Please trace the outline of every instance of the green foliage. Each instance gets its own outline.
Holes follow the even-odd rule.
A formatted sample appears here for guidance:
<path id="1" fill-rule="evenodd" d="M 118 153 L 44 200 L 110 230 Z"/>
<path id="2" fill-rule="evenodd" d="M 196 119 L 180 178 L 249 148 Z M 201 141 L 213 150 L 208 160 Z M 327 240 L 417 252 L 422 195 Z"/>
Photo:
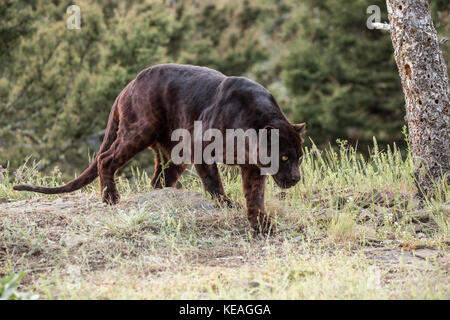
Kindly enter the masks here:
<path id="1" fill-rule="evenodd" d="M 38 4 L 30 5 L 20 1 L 6 3 L 6 9 L 1 11 L 2 19 L 15 16 L 7 30 L 2 26 L 1 31 L 11 34 L 11 38 L 1 37 L 5 44 L 2 53 L 7 51 L 13 58 L 10 64 L 0 66 L 3 75 L 0 79 L 0 162 L 4 167 L 10 160 L 10 167 L 18 167 L 29 154 L 40 160 L 40 170 L 49 170 L 58 164 L 62 171 L 70 174 L 86 167 L 86 154 L 98 150 L 111 106 L 121 89 L 144 68 L 160 63 L 176 62 L 206 65 L 228 74 L 242 75 L 255 63 L 265 58 L 261 44 L 250 33 L 242 29 L 237 39 L 231 29 L 240 24 L 243 29 L 247 28 L 246 12 L 255 17 L 251 4 L 246 3 L 244 13 L 240 13 L 240 8 L 229 6 L 220 7 L 211 2 L 196 8 L 188 0 L 171 7 L 162 1 L 131 1 L 126 3 L 119 1 L 83 1 L 77 2 L 81 9 L 81 30 L 70 30 L 65 27 L 67 0 L 60 3 L 41 0 Z M 152 161 L 138 159 L 134 162 L 149 168 Z M 229 38 L 233 38 L 233 47 L 229 47 Z M 240 23 L 232 22 L 238 14 Z M 6 46 L 14 50 L 6 50 Z"/>
<path id="2" fill-rule="evenodd" d="M 13 274 L 0 278 L 0 300 L 34 300 L 39 297 L 30 293 L 23 293 L 16 290 L 21 280 L 26 274 L 25 272 L 20 272 L 17 274 Z"/>
<path id="3" fill-rule="evenodd" d="M 0 69 L 4 68 L 6 64 L 11 61 L 11 51 L 19 42 L 21 38 L 31 33 L 32 31 L 32 17 L 29 8 L 26 7 L 24 2 L 16 0 L 5 0 L 0 2 L 0 18 L 1 16 L 0 25 Z"/>
<path id="4" fill-rule="evenodd" d="M 386 32 L 364 28 L 368 17 L 365 13 L 367 6 L 367 1 L 344 2 L 339 0 L 326 1 L 306 1 L 310 9 L 298 16 L 303 29 L 297 31 L 297 39 L 293 43 L 284 65 L 285 70 L 284 77 L 287 87 L 295 98 L 293 116 L 297 119 L 306 119 L 309 123 L 308 131 L 320 145 L 336 138 L 359 140 L 360 145 L 369 143 L 374 135 L 382 143 L 400 140 L 404 111 L 402 107 L 403 94 L 394 59 L 391 39 Z M 386 13 L 385 3 L 381 0 L 370 3 L 377 5 Z M 387 21 L 386 14 L 382 14 L 381 21 Z"/>
<path id="5" fill-rule="evenodd" d="M 111 106 L 121 89 L 144 68 L 160 63 L 183 63 L 207 66 L 229 75 L 244 75 L 262 83 L 271 91 L 292 122 L 308 122 L 308 133 L 320 146 L 339 138 L 364 145 L 375 135 L 382 146 L 395 142 L 402 146 L 401 130 L 404 112 L 402 92 L 394 61 L 391 40 L 387 32 L 366 29 L 366 1 L 361 0 L 350 2 L 342 0 L 321 1 L 269 0 L 255 2 L 244 0 L 199 1 L 195 0 L 98 1 L 84 0 L 77 2 L 81 9 L 81 30 L 66 29 L 66 9 L 72 2 L 41 0 L 31 1 L 7 0 L 0 3 L 0 165 L 18 168 L 29 155 L 40 160 L 38 169 L 49 173 L 56 164 L 69 178 L 87 166 L 87 155 L 98 150 Z M 432 4 L 434 24 L 442 36 L 449 33 L 448 2 L 435 0 Z M 147 170 L 153 165 L 148 153 L 144 153 L 131 162 Z M 378 0 L 371 3 L 382 7 L 382 21 L 387 20 L 384 1 Z M 444 56 L 449 60 L 450 50 L 444 47 Z"/>

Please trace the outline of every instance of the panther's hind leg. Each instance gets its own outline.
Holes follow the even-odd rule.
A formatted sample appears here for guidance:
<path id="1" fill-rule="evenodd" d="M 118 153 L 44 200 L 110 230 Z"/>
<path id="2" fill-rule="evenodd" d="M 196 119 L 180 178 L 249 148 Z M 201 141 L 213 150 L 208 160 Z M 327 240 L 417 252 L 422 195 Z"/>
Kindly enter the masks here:
<path id="1" fill-rule="evenodd" d="M 166 156 L 162 155 L 158 149 L 155 149 L 155 169 L 151 183 L 152 187 L 156 189 L 157 188 L 170 187 L 175 187 L 178 180 L 186 168 L 186 165 L 182 164 L 177 165 L 172 162 L 168 160 Z"/>
<path id="2" fill-rule="evenodd" d="M 128 131 L 130 130 L 119 131 L 117 138 L 108 150 L 98 155 L 98 170 L 100 178 L 100 182 L 103 202 L 110 204 L 117 204 L 120 198 L 114 179 L 114 175 L 117 170 L 123 166 L 133 157 L 138 153 L 144 150 L 154 142 L 156 137 L 155 130 L 146 130 L 141 128 L 140 130 Z"/>

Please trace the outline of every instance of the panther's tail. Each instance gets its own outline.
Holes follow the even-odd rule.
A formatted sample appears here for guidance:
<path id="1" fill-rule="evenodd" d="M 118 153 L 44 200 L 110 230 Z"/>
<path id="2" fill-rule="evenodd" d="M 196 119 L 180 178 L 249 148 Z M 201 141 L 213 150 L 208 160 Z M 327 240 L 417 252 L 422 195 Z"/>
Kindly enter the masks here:
<path id="1" fill-rule="evenodd" d="M 13 186 L 13 189 L 19 191 L 29 191 L 47 194 L 55 194 L 71 192 L 79 189 L 87 185 L 96 179 L 98 175 L 97 160 L 98 155 L 108 150 L 116 138 L 119 121 L 118 120 L 118 98 L 117 98 L 110 113 L 104 139 L 97 155 L 89 166 L 80 176 L 73 180 L 62 186 L 53 188 L 29 185 L 19 185 Z"/>

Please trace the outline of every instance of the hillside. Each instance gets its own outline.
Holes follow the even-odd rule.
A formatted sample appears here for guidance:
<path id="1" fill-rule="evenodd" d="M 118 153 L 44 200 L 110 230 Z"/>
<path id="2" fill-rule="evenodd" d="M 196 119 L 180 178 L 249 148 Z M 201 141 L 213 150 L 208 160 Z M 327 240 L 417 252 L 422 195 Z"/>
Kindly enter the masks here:
<path id="1" fill-rule="evenodd" d="M 44 299 L 279 299 L 450 299 L 450 259 L 449 250 L 450 204 L 448 199 L 418 199 L 412 178 L 410 157 L 402 158 L 398 150 L 379 151 L 375 148 L 368 159 L 361 158 L 352 149 L 341 147 L 340 151 L 307 151 L 302 168 L 302 181 L 282 194 L 270 178 L 267 187 L 266 207 L 275 217 L 278 228 L 277 234 L 265 236 L 252 234 L 244 210 L 220 208 L 204 196 L 198 178 L 191 172 L 184 175 L 179 189 L 152 190 L 146 173 L 134 170 L 132 179 L 118 178 L 123 201 L 112 208 L 101 203 L 96 182 L 81 191 L 66 195 L 48 196 L 11 191 L 11 174 L 6 168 L 1 172 L 5 180 L 0 184 L 0 276 L 27 271 L 18 290 L 37 294 Z M 243 203 L 240 178 L 233 168 L 221 167 L 225 190 L 234 200 Z M 58 172 L 51 177 L 44 178 L 30 166 L 21 168 L 19 179 L 41 184 L 59 184 Z"/>

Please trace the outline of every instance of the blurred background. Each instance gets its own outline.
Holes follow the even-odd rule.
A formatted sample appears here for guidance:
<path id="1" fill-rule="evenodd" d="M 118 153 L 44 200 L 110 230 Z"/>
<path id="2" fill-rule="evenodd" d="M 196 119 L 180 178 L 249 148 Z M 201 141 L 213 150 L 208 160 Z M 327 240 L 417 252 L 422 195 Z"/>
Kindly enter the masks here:
<path id="1" fill-rule="evenodd" d="M 170 0 L 126 1 L 110 0 L 90 1 L 0 0 L 0 165 L 16 169 L 29 156 L 40 161 L 38 169 L 49 172 L 57 165 L 67 178 L 81 172 L 89 162 L 89 157 L 99 148 L 112 104 L 122 88 L 144 68 L 161 63 L 182 63 L 211 67 L 231 76 L 245 76 L 260 83 L 270 90 L 291 122 L 307 122 L 308 132 L 305 140 L 311 145 L 310 137 L 320 147 L 335 145 L 337 139 L 344 139 L 365 153 L 374 136 L 382 148 L 389 144 L 406 145 L 402 131 L 405 113 L 403 94 L 393 55 L 392 43 L 388 32 L 368 29 L 365 24 L 370 15 L 365 12 L 370 4 L 381 7 L 381 22 L 387 21 L 385 0 L 328 0 L 254 0 Z M 450 35 L 449 0 L 431 0 L 433 20 L 440 38 Z M 76 3 L 81 9 L 81 30 L 71 30 L 66 27 L 67 7 Z M 146 150 L 130 163 L 152 171 L 153 154 Z M 448 68 L 450 59 L 450 45 L 442 47 Z"/>

